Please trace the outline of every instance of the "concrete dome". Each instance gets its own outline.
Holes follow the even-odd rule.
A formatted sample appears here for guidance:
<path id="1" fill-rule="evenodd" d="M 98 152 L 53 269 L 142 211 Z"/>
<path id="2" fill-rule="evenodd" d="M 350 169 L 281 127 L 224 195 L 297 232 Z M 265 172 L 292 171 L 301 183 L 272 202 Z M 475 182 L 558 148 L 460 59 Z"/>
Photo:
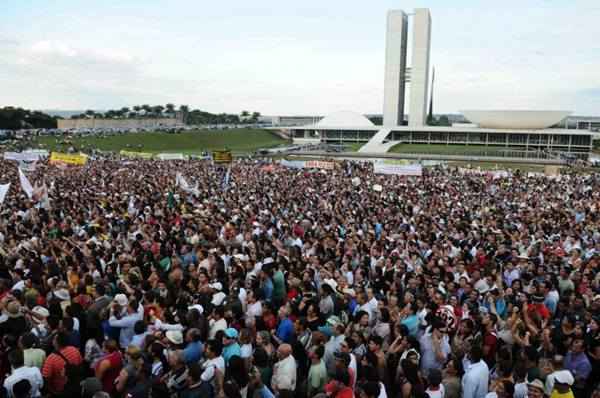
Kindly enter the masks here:
<path id="1" fill-rule="evenodd" d="M 368 119 L 364 116 L 354 112 L 350 111 L 341 111 L 330 114 L 317 123 L 317 126 L 322 127 L 371 127 L 375 125 Z"/>
<path id="2" fill-rule="evenodd" d="M 481 110 L 466 110 L 461 112 L 468 120 L 482 128 L 511 129 L 542 129 L 550 127 L 558 123 L 568 116 L 572 112 L 566 111 L 554 111 L 500 110 L 491 110 L 487 111 Z"/>

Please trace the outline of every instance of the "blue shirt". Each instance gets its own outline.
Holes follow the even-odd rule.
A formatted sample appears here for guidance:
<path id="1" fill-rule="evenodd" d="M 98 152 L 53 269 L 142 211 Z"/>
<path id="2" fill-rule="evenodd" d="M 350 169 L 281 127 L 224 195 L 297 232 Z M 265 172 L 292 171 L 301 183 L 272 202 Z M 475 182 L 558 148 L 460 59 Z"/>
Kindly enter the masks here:
<path id="1" fill-rule="evenodd" d="M 267 387 L 263 385 L 260 389 L 256 390 L 256 392 L 260 398 L 275 398 L 275 396 Z"/>
<path id="2" fill-rule="evenodd" d="M 410 336 L 415 337 L 417 337 L 416 336 L 418 332 L 418 316 L 415 314 L 409 316 L 403 320 L 402 319 L 401 324 L 406 326 L 408 329 Z"/>
<path id="3" fill-rule="evenodd" d="M 229 359 L 233 356 L 237 356 L 241 357 L 241 349 L 238 343 L 237 342 L 223 347 L 222 356 L 224 359 L 226 364 L 228 364 Z"/>
<path id="4" fill-rule="evenodd" d="M 285 343 L 292 343 L 294 332 L 294 326 L 292 322 L 289 318 L 285 318 L 279 322 L 276 332 L 276 336 Z"/>
<path id="5" fill-rule="evenodd" d="M 183 356 L 184 360 L 187 364 L 199 361 L 202 357 L 203 350 L 204 348 L 202 342 L 198 341 L 189 343 L 183 351 Z"/>
<path id="6" fill-rule="evenodd" d="M 272 298 L 273 293 L 273 289 L 274 289 L 272 280 L 268 277 L 263 283 L 262 289 L 263 289 L 264 296 L 266 301 L 270 302 Z"/>

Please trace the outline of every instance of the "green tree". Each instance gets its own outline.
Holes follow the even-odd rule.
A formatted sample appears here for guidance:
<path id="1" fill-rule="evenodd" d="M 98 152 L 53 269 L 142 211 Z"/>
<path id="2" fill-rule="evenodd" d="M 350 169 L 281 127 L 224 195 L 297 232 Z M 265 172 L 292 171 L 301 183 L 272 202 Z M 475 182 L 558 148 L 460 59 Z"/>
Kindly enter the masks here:
<path id="1" fill-rule="evenodd" d="M 244 118 L 246 118 L 250 116 L 250 115 L 249 111 L 245 110 L 244 109 L 241 113 L 241 117 Z"/>
<path id="2" fill-rule="evenodd" d="M 251 118 L 252 122 L 256 123 L 257 122 L 259 117 L 261 116 L 260 112 L 255 112 L 257 111 L 253 112 Z"/>
<path id="3" fill-rule="evenodd" d="M 137 113 L 139 113 L 142 109 L 143 108 L 139 105 L 135 105 L 133 108 L 133 110 Z"/>
<path id="4" fill-rule="evenodd" d="M 174 113 L 175 107 L 175 105 L 171 103 L 167 103 L 165 106 L 166 109 L 168 113 Z"/>
<path id="5" fill-rule="evenodd" d="M 86 115 L 91 118 L 96 114 L 94 110 L 87 110 L 85 111 L 85 115 Z"/>

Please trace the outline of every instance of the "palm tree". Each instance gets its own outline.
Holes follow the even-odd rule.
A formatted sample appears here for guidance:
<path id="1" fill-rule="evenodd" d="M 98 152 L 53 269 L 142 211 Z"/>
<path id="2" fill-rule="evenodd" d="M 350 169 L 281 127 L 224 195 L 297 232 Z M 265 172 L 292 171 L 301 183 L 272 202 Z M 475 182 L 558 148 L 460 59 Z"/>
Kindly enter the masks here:
<path id="1" fill-rule="evenodd" d="M 162 116 L 162 111 L 163 113 L 164 107 L 161 105 L 155 105 L 157 106 L 153 106 L 152 109 L 153 113 L 158 117 Z"/>

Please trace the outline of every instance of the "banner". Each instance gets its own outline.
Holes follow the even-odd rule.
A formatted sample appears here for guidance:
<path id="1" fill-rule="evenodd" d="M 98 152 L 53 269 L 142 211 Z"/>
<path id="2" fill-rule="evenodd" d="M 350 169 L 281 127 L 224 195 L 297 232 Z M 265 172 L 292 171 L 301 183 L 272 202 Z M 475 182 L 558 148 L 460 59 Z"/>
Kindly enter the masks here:
<path id="1" fill-rule="evenodd" d="M 329 170 L 333 170 L 335 165 L 335 163 L 334 162 L 320 161 L 306 161 L 304 167 L 307 168 L 312 168 Z"/>
<path id="2" fill-rule="evenodd" d="M 374 173 L 377 174 L 397 175 L 408 176 L 422 176 L 422 166 L 418 164 L 402 165 L 390 165 L 375 163 L 374 166 Z"/>
<path id="3" fill-rule="evenodd" d="M 281 165 L 285 167 L 297 169 L 301 169 L 305 167 L 305 162 L 303 161 L 290 161 L 283 159 L 280 161 L 280 165 Z"/>
<path id="4" fill-rule="evenodd" d="M 198 196 L 200 195 L 200 192 L 198 188 L 198 183 L 193 187 L 190 185 L 180 172 L 176 172 L 176 186 L 180 187 L 182 190 L 188 193 Z"/>
<path id="5" fill-rule="evenodd" d="M 154 155 L 152 153 L 140 152 L 121 150 L 119 155 L 131 158 L 148 159 L 152 159 Z"/>
<path id="6" fill-rule="evenodd" d="M 37 153 L 27 152 L 18 153 L 20 152 L 5 152 L 4 155 L 4 160 L 12 160 L 22 162 L 31 162 L 39 160 L 41 158 L 41 154 Z"/>
<path id="7" fill-rule="evenodd" d="M 26 194 L 29 199 L 31 199 L 33 195 L 33 191 L 34 191 L 33 187 L 21 169 L 19 169 L 19 177 L 22 189 Z"/>
<path id="8" fill-rule="evenodd" d="M 35 171 L 37 163 L 37 161 L 19 161 L 18 163 L 18 167 L 22 170 L 26 172 L 31 172 Z"/>
<path id="9" fill-rule="evenodd" d="M 157 158 L 161 160 L 185 160 L 185 158 L 183 154 L 181 153 L 161 153 L 157 155 Z"/>
<path id="10" fill-rule="evenodd" d="M 10 184 L 9 182 L 8 184 L 6 184 L 0 185 L 0 206 L 2 205 L 9 190 Z"/>
<path id="11" fill-rule="evenodd" d="M 231 151 L 227 150 L 225 151 L 213 151 L 213 159 L 214 163 L 231 163 L 232 161 L 232 156 Z"/>
<path id="12" fill-rule="evenodd" d="M 87 156 L 83 154 L 69 154 L 54 152 L 52 152 L 50 158 L 50 164 L 57 164 L 76 165 L 78 166 L 85 165 L 87 161 Z"/>

